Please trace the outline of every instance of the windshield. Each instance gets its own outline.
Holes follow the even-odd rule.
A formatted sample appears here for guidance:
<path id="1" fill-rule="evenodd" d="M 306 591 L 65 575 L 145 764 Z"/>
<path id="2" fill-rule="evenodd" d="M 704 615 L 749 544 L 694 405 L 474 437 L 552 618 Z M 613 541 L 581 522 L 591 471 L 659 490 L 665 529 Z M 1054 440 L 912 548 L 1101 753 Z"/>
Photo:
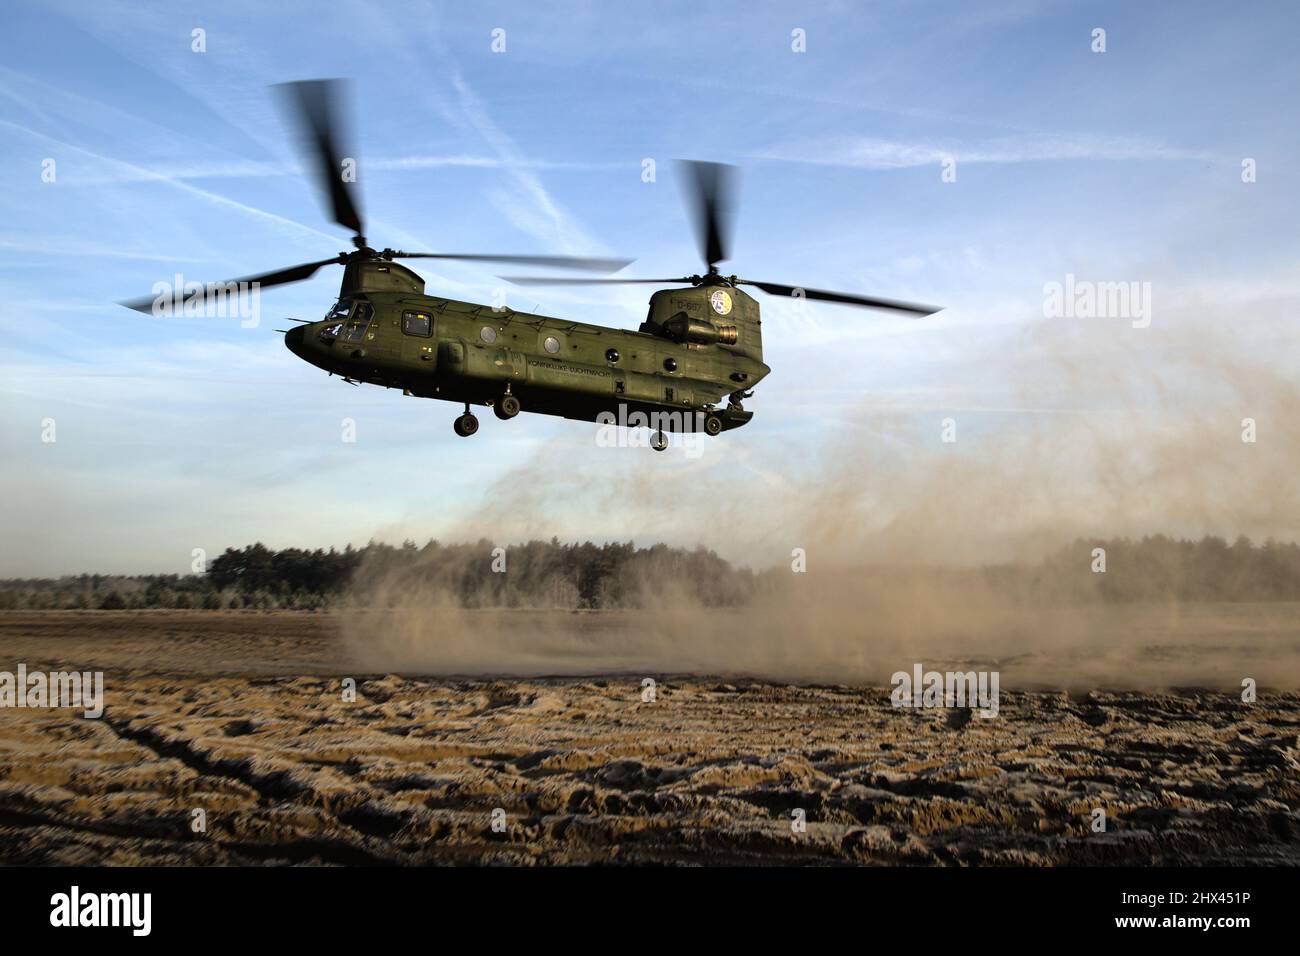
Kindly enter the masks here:
<path id="1" fill-rule="evenodd" d="M 325 317 L 326 325 L 321 329 L 320 336 L 323 340 L 332 340 L 339 338 L 349 342 L 362 341 L 372 314 L 371 304 L 363 301 L 345 299 L 339 301 Z"/>

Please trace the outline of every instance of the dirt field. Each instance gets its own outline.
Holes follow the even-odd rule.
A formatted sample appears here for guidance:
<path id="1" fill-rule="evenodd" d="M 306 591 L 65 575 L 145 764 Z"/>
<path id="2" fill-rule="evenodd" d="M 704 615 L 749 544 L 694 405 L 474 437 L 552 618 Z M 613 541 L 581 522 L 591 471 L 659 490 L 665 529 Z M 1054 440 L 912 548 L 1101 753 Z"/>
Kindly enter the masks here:
<path id="1" fill-rule="evenodd" d="M 798 686 L 743 678 L 629 674 L 511 679 L 455 679 L 359 673 L 332 617 L 320 615 L 183 612 L 0 613 L 0 670 L 103 670 L 108 704 L 102 720 L 56 710 L 0 709 L 0 861 L 13 864 L 362 863 L 1043 864 L 1300 863 L 1300 693 L 1271 689 L 1263 673 L 1258 703 L 1245 705 L 1232 686 L 1164 691 L 1025 690 L 1005 671 L 998 717 L 985 720 L 964 709 L 910 710 L 891 707 L 888 687 Z M 1293 667 L 1297 656 L 1296 607 L 1276 606 L 1219 635 L 1223 611 L 1185 612 L 1180 619 L 1201 643 L 1134 644 L 1145 660 L 1182 657 L 1249 637 L 1253 659 Z M 575 614 L 571 626 L 600 635 L 608 620 Z M 643 703 L 641 680 L 656 679 L 656 700 Z M 1096 807 L 1107 813 L 1106 833 L 1089 828 Z M 342 678 L 356 678 L 356 701 L 344 700 Z M 805 811 L 806 833 L 791 829 L 794 810 Z M 193 832 L 196 809 L 207 816 L 204 832 Z"/>

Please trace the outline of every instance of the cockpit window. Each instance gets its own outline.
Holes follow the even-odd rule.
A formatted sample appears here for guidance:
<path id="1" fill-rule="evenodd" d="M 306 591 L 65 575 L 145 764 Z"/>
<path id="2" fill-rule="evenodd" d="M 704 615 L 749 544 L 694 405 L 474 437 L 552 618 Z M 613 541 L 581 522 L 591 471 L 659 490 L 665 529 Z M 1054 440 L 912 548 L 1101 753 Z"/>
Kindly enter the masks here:
<path id="1" fill-rule="evenodd" d="M 332 340 L 339 338 L 347 342 L 355 342 L 363 339 L 373 313 L 371 305 L 367 302 L 348 299 L 339 301 L 325 318 L 326 324 L 319 333 L 322 340 Z"/>
<path id="2" fill-rule="evenodd" d="M 325 317 L 326 324 L 319 333 L 320 339 L 331 341 L 337 338 L 342 331 L 345 323 L 350 317 L 357 303 L 353 300 L 345 299 L 338 302 Z"/>
<path id="3" fill-rule="evenodd" d="M 352 342 L 358 342 L 363 339 L 371 318 L 372 312 L 371 306 L 366 302 L 358 302 L 352 317 L 345 322 L 343 329 L 339 336 L 343 341 Z"/>

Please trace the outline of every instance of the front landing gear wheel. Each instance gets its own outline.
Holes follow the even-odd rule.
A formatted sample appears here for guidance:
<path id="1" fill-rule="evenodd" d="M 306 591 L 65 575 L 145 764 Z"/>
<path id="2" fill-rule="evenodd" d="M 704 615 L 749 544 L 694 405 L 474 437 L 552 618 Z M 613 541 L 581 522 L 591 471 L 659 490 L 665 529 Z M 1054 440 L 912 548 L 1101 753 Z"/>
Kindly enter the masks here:
<path id="1" fill-rule="evenodd" d="M 668 444 L 668 439 L 663 431 L 659 430 L 651 437 L 650 446 L 656 451 L 661 452 L 667 448 Z"/>
<path id="2" fill-rule="evenodd" d="M 716 437 L 723 429 L 723 421 L 717 414 L 710 414 L 705 417 L 703 425 L 703 429 L 706 434 L 711 437 Z"/>
<path id="3" fill-rule="evenodd" d="M 505 394 L 497 399 L 494 403 L 494 412 L 497 417 L 502 420 L 509 420 L 516 416 L 519 412 L 521 407 L 518 399 L 511 394 Z"/>
<path id="4" fill-rule="evenodd" d="M 455 433 L 461 437 L 469 437 L 475 434 L 479 427 L 479 423 L 477 419 L 473 414 L 468 412 L 455 419 L 453 426 Z"/>

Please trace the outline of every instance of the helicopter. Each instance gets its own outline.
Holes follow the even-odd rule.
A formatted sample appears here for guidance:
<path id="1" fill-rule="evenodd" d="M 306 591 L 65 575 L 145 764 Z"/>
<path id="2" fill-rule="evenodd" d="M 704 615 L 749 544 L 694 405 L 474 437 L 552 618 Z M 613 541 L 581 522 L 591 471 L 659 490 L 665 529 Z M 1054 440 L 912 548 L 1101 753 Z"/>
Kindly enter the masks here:
<path id="1" fill-rule="evenodd" d="M 285 332 L 285 344 L 294 355 L 348 382 L 399 389 L 406 395 L 450 401 L 464 406 L 452 426 L 459 437 L 473 436 L 480 426 L 471 408 L 490 405 L 498 419 L 511 420 L 524 411 L 585 421 L 648 425 L 653 430 L 650 446 L 660 452 L 669 444 L 665 432 L 698 430 L 711 437 L 748 423 L 754 414 L 742 405 L 771 370 L 763 361 L 760 306 L 741 286 L 752 286 L 766 293 L 923 315 L 939 311 L 936 307 L 722 275 L 717 266 L 728 259 L 732 167 L 717 163 L 683 161 L 704 273 L 675 278 L 500 276 L 517 285 L 600 284 L 678 285 L 651 293 L 646 319 L 633 331 L 429 295 L 420 275 L 395 260 L 449 259 L 615 273 L 632 260 L 567 256 L 427 253 L 372 248 L 366 239 L 355 180 L 340 147 L 340 80 L 307 80 L 282 85 L 288 107 L 303 134 L 307 155 L 333 221 L 352 232 L 352 250 L 324 259 L 206 287 L 261 289 L 308 279 L 327 264 L 344 266 L 338 298 L 321 321 L 300 323 Z M 161 314 L 159 298 L 150 296 L 120 303 L 139 312 Z"/>

